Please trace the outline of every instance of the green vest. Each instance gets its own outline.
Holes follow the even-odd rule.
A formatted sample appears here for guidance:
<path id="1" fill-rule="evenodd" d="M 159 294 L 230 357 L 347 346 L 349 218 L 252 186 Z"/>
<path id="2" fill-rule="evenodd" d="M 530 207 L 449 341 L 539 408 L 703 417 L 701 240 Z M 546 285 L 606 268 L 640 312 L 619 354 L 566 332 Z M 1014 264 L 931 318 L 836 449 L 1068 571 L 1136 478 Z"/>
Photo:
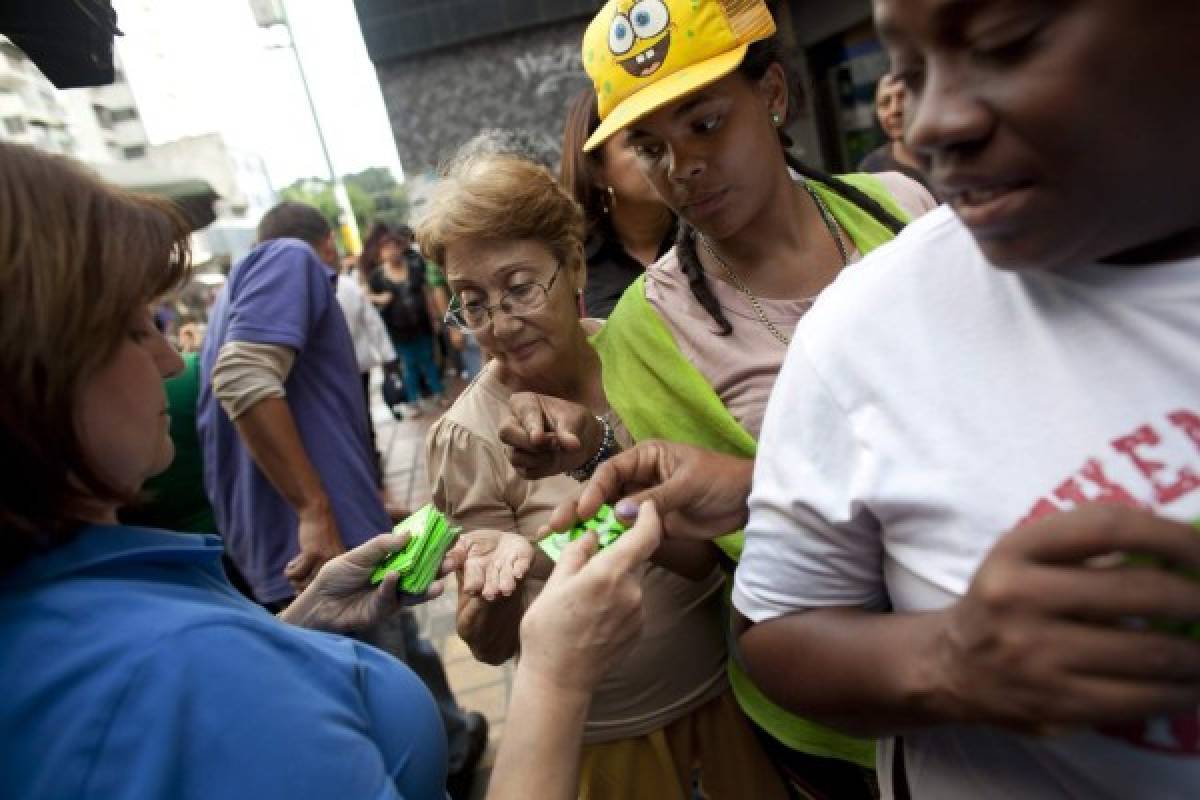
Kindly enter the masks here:
<path id="1" fill-rule="evenodd" d="M 684 443 L 750 459 L 756 454 L 757 443 L 726 408 L 704 376 L 683 356 L 666 324 L 646 299 L 642 276 L 624 294 L 602 330 L 591 340 L 602 361 L 603 384 L 607 400 L 635 440 L 660 439 Z M 851 737 L 786 712 L 767 699 L 742 670 L 736 659 L 730 659 L 728 671 L 731 686 L 743 710 L 762 728 L 794 750 L 818 756 L 838 758 L 872 768 L 874 762 L 874 742 Z M 892 239 L 893 234 L 870 215 L 823 184 L 810 183 L 863 255 Z M 841 178 L 864 192 L 903 222 L 909 218 L 874 175 L 849 175 Z M 719 538 L 716 543 L 734 562 L 740 559 L 744 536 L 739 530 Z"/>

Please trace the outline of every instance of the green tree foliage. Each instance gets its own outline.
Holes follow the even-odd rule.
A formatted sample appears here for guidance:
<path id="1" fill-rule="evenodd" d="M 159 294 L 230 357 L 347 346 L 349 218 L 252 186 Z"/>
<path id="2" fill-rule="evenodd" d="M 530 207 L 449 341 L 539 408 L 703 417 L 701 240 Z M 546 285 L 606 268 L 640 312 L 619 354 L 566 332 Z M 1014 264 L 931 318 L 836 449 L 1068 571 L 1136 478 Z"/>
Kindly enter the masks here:
<path id="1" fill-rule="evenodd" d="M 357 173 L 344 175 L 343 179 L 360 232 L 363 238 L 373 221 L 380 220 L 393 224 L 406 222 L 410 208 L 405 187 L 397 183 L 390 170 L 383 167 L 372 167 Z M 318 208 L 336 229 L 339 214 L 331 183 L 327 180 L 314 177 L 297 181 L 280 192 L 282 199 L 310 204 Z"/>

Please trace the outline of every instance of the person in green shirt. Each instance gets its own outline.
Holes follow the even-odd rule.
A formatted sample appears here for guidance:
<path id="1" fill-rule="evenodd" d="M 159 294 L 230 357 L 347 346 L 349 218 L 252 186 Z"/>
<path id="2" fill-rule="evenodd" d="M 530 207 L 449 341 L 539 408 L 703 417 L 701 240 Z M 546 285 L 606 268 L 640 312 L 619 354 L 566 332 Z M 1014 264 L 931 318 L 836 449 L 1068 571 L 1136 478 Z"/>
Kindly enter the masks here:
<path id="1" fill-rule="evenodd" d="M 204 490 L 202 455 L 196 432 L 196 401 L 199 390 L 199 355 L 195 352 L 182 354 L 184 370 L 164 382 L 170 419 L 170 436 L 175 446 L 175 457 L 167 470 L 147 481 L 143 488 L 144 503 L 123 511 L 121 520 L 129 524 L 198 533 L 219 533 L 211 506 Z"/>

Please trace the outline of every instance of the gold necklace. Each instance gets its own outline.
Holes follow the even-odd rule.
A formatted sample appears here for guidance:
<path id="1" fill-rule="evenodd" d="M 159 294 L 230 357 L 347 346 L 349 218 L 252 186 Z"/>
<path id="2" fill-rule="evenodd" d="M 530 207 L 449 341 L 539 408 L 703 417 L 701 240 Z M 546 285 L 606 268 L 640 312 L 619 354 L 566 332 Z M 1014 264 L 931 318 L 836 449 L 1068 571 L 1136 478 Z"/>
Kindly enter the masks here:
<path id="1" fill-rule="evenodd" d="M 734 286 L 748 299 L 761 322 L 773 336 L 786 347 L 790 345 L 790 338 L 779 329 L 766 315 L 759 300 L 728 264 L 715 250 L 705 236 L 697 232 L 697 236 L 709 254 L 722 268 Z M 806 181 L 802 185 L 814 202 L 839 251 L 844 266 L 848 265 L 848 254 L 831 213 L 823 201 Z"/>
<path id="2" fill-rule="evenodd" d="M 779 329 L 766 315 L 758 299 L 741 280 L 724 260 L 713 248 L 704 235 L 697 234 L 699 239 L 709 254 L 723 269 L 733 285 L 747 297 L 762 324 L 766 327 L 769 332 L 786 347 L 790 344 L 790 338 Z"/>

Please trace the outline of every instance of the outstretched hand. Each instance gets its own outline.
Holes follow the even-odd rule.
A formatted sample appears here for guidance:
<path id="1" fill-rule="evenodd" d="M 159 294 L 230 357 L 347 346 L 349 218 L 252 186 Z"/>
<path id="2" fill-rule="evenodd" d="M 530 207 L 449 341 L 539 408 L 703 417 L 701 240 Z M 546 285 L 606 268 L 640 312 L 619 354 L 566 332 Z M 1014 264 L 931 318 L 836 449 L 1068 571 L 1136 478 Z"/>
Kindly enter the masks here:
<path id="1" fill-rule="evenodd" d="M 529 540 L 517 533 L 488 530 L 479 530 L 461 535 L 447 556 L 447 564 L 461 572 L 460 591 L 466 594 L 481 597 L 490 603 L 500 597 L 510 597 L 529 572 L 535 557 L 535 547 Z"/>
<path id="2" fill-rule="evenodd" d="M 444 562 L 438 577 L 423 597 L 412 597 L 401 593 L 398 588 L 400 575 L 390 572 L 378 586 L 370 584 L 371 575 L 388 554 L 402 549 L 410 536 L 407 532 L 382 534 L 354 549 L 326 562 L 309 585 L 279 616 L 282 620 L 299 626 L 341 633 L 359 634 L 367 631 L 404 607 L 425 602 L 441 595 L 444 590 L 443 578 L 453 567 L 452 563 Z"/>
<path id="3" fill-rule="evenodd" d="M 591 518 L 603 503 L 613 504 L 618 517 L 627 523 L 636 517 L 639 506 L 651 501 L 661 515 L 664 534 L 669 538 L 711 540 L 745 526 L 754 461 L 683 444 L 649 439 L 617 455 L 600 465 L 577 499 L 559 505 L 551 515 L 546 531 L 567 530 L 578 520 Z"/>

